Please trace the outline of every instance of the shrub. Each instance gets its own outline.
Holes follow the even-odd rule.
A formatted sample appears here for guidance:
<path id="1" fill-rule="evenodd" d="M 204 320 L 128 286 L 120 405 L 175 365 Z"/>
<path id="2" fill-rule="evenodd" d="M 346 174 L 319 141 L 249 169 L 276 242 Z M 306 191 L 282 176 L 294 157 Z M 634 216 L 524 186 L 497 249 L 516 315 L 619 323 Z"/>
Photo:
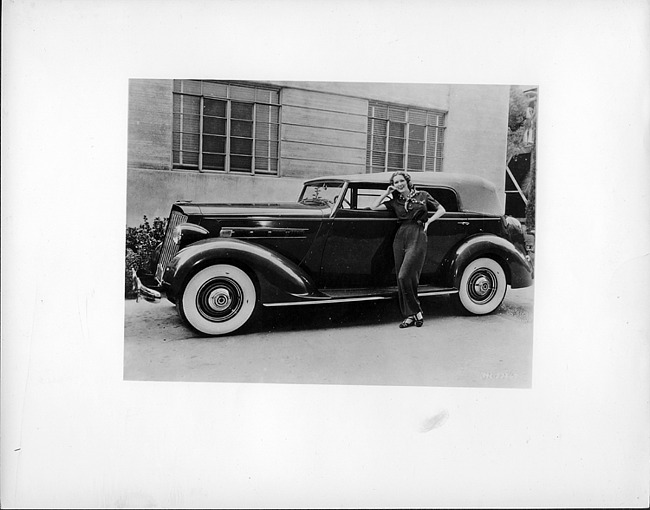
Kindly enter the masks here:
<path id="1" fill-rule="evenodd" d="M 137 269 L 137 255 L 134 251 L 127 247 L 126 252 L 125 275 L 125 298 L 131 299 L 136 297 L 136 293 L 132 285 L 132 269 Z"/>
<path id="2" fill-rule="evenodd" d="M 133 292 L 131 280 L 131 269 L 148 271 L 151 269 L 156 246 L 163 241 L 166 232 L 167 220 L 156 217 L 150 225 L 147 216 L 143 216 L 143 224 L 137 227 L 126 227 L 126 250 L 125 273 L 125 297 L 135 297 L 135 292 Z"/>

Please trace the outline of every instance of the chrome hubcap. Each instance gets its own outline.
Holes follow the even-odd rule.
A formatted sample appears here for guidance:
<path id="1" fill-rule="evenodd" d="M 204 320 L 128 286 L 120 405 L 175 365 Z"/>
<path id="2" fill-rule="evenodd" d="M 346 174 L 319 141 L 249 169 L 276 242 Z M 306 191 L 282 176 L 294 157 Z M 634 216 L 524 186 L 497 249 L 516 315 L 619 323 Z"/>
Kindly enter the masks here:
<path id="1" fill-rule="evenodd" d="M 485 268 L 473 274 L 470 278 L 467 285 L 467 289 L 470 299 L 476 303 L 481 304 L 489 302 L 495 295 L 497 291 L 497 277 L 493 272 Z"/>
<path id="2" fill-rule="evenodd" d="M 474 292 L 478 295 L 484 295 L 488 293 L 490 288 L 490 282 L 485 276 L 481 276 L 475 281 L 474 286 Z"/>
<path id="3" fill-rule="evenodd" d="M 231 319 L 239 312 L 244 302 L 244 297 L 242 288 L 236 281 L 226 276 L 222 276 L 206 281 L 199 289 L 196 296 L 196 307 L 200 314 L 206 319 L 213 322 L 223 322 Z"/>
<path id="4" fill-rule="evenodd" d="M 219 288 L 210 293 L 208 298 L 208 302 L 213 309 L 220 312 L 225 310 L 230 306 L 232 302 L 232 298 L 229 291 L 224 288 Z"/>

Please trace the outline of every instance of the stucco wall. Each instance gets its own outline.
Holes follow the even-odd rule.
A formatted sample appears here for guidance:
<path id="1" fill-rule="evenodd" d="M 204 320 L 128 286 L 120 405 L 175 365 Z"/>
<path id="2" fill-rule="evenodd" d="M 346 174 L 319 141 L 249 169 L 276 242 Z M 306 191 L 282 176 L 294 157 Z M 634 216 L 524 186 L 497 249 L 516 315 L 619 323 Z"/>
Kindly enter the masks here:
<path id="1" fill-rule="evenodd" d="M 463 85 L 454 85 L 450 90 L 444 153 L 444 172 L 478 175 L 494 183 L 501 194 L 502 203 L 505 204 L 505 163 L 507 144 L 507 127 L 509 104 L 509 86 Z"/>
<path id="2" fill-rule="evenodd" d="M 348 96 L 370 100 L 382 101 L 420 107 L 422 108 L 446 110 L 449 108 L 449 95 L 451 86 L 444 84 L 385 83 L 330 82 L 306 82 L 284 81 L 274 81 L 266 83 L 286 87 L 292 87 Z"/>
<path id="3" fill-rule="evenodd" d="M 127 225 L 134 226 L 141 224 L 143 215 L 147 215 L 150 219 L 156 217 L 167 217 L 172 203 L 179 200 L 190 200 L 196 202 L 208 201 L 229 203 L 289 201 L 296 201 L 302 187 L 303 179 L 268 177 L 257 177 L 233 175 L 219 175 L 191 172 L 164 171 L 129 168 L 127 172 Z"/>
<path id="4" fill-rule="evenodd" d="M 282 111 L 281 118 L 280 173 L 282 177 L 311 177 L 321 175 L 335 175 L 365 173 L 367 134 L 368 100 L 332 94 L 284 88 L 281 94 Z"/>
<path id="5" fill-rule="evenodd" d="M 172 80 L 131 79 L 129 83 L 128 139 L 127 167 L 132 168 L 155 169 L 171 169 L 172 119 Z"/>

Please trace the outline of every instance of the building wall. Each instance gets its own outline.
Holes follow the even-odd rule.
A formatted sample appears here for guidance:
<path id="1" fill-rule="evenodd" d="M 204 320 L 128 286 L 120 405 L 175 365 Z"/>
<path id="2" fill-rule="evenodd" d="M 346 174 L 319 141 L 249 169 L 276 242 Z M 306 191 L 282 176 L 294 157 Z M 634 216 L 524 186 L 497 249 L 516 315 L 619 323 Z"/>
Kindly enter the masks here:
<path id="1" fill-rule="evenodd" d="M 450 91 L 444 154 L 444 172 L 478 175 L 495 184 L 502 197 L 502 203 L 505 204 L 505 168 L 507 144 L 507 128 L 509 105 L 509 86 L 455 85 Z"/>
<path id="2" fill-rule="evenodd" d="M 296 201 L 302 188 L 303 179 L 262 176 L 258 177 L 224 174 L 218 175 L 195 172 L 169 171 L 129 168 L 127 172 L 127 215 L 126 222 L 128 226 L 135 226 L 141 223 L 144 215 L 151 219 L 157 217 L 167 217 L 173 202 L 181 200 L 190 200 L 196 202 L 212 201 L 226 203 Z"/>
<path id="3" fill-rule="evenodd" d="M 285 81 L 274 81 L 266 83 L 289 88 L 323 92 L 329 94 L 336 94 L 351 97 L 388 102 L 430 109 L 449 110 L 449 96 L 452 86 L 444 84 L 383 83 L 332 82 L 307 82 Z"/>
<path id="4" fill-rule="evenodd" d="M 281 175 L 285 177 L 309 177 L 319 175 L 339 175 L 365 172 L 368 100 L 323 93 L 286 88 L 281 93 L 281 133 L 280 137 Z"/>
<path id="5" fill-rule="evenodd" d="M 129 80 L 128 139 L 128 164 L 129 168 L 171 170 L 172 116 L 172 80 Z"/>
<path id="6" fill-rule="evenodd" d="M 509 86 L 333 83 L 321 82 L 266 82 L 283 87 L 281 93 L 279 176 L 259 176 L 205 173 L 172 170 L 172 80 L 130 80 L 129 101 L 127 195 L 127 225 L 138 225 L 145 214 L 150 218 L 167 215 L 171 204 L 178 200 L 233 202 L 294 201 L 297 197 L 304 178 L 365 172 L 367 135 L 368 99 L 448 111 L 444 150 L 444 171 L 479 175 L 493 182 L 502 193 L 505 204 L 504 184 Z"/>

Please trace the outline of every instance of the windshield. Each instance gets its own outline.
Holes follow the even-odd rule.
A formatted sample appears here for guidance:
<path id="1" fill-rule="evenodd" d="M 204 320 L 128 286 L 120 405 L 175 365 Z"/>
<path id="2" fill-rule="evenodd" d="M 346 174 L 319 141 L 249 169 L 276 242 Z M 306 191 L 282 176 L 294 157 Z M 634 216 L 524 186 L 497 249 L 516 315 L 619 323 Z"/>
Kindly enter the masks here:
<path id="1" fill-rule="evenodd" d="M 306 185 L 304 188 L 300 198 L 300 203 L 311 205 L 325 205 L 331 207 L 336 204 L 343 188 L 343 183 L 326 183 L 315 183 Z"/>

